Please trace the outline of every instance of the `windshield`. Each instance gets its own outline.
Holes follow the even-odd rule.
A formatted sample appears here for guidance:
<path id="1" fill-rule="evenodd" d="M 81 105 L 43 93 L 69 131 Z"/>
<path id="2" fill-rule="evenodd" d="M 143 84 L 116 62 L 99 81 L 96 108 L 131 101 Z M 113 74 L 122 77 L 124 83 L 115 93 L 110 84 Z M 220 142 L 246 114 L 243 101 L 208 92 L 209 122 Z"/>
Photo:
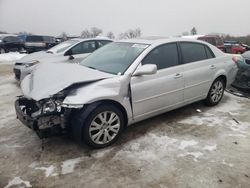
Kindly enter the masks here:
<path id="1" fill-rule="evenodd" d="M 64 51 L 71 46 L 79 42 L 80 41 L 74 40 L 69 40 L 64 42 L 63 42 L 49 49 L 48 52 L 57 53 L 63 52 Z"/>
<path id="2" fill-rule="evenodd" d="M 133 62 L 149 45 L 145 44 L 126 43 L 124 42 L 115 42 L 107 45 L 101 48 L 93 53 L 81 62 L 80 64 L 84 66 L 113 74 L 123 74 L 127 69 Z"/>

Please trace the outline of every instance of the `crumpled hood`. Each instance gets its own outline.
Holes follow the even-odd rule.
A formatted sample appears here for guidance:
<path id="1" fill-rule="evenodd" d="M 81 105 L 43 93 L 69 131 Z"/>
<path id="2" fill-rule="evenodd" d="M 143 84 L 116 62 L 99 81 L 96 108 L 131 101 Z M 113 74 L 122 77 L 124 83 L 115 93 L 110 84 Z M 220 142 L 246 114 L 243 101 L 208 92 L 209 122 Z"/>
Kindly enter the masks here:
<path id="1" fill-rule="evenodd" d="M 31 63 L 33 61 L 38 61 L 36 60 L 40 61 L 44 59 L 50 58 L 55 56 L 55 54 L 48 53 L 45 51 L 38 51 L 40 52 L 35 52 L 27 55 L 22 58 L 16 62 L 25 63 L 29 63 L 29 62 Z"/>
<path id="2" fill-rule="evenodd" d="M 23 93 L 25 97 L 33 99 L 38 101 L 39 100 L 47 98 L 74 84 L 81 83 L 86 83 L 101 80 L 106 78 L 110 78 L 116 76 L 111 74 L 102 72 L 85 67 L 77 64 L 59 63 L 56 64 L 52 63 L 41 63 L 36 66 L 31 74 L 25 77 L 21 84 L 21 88 Z"/>

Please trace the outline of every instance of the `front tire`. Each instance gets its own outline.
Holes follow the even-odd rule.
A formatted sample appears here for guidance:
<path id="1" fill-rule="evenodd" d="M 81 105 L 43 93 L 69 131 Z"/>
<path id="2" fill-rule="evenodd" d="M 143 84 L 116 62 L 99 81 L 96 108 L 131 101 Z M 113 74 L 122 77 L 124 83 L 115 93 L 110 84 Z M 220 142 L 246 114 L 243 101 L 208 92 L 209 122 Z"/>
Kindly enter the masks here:
<path id="1" fill-rule="evenodd" d="M 214 106 L 218 104 L 221 100 L 223 96 L 225 88 L 225 83 L 223 79 L 221 78 L 217 78 L 213 83 L 210 89 L 206 99 L 205 100 L 206 105 L 210 106 Z"/>
<path id="2" fill-rule="evenodd" d="M 95 148 L 102 148 L 111 145 L 118 139 L 122 132 L 124 127 L 124 117 L 122 114 L 121 110 L 115 106 L 110 104 L 101 104 L 94 108 L 85 120 L 86 121 L 80 121 L 84 124 L 79 125 L 83 127 L 82 136 L 83 141 L 88 145 Z M 81 116 L 84 118 L 83 113 Z M 77 117 L 80 118 L 82 117 Z"/>

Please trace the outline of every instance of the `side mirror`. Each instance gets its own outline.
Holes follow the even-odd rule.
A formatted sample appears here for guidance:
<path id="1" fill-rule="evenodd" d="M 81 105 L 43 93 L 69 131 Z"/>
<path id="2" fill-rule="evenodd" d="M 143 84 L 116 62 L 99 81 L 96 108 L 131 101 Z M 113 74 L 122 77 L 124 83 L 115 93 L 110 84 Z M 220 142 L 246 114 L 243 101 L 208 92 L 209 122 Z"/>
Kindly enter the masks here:
<path id="1" fill-rule="evenodd" d="M 71 50 L 69 50 L 65 52 L 64 56 L 72 56 L 73 55 Z"/>
<path id="2" fill-rule="evenodd" d="M 155 74 L 157 71 L 157 66 L 154 64 L 145 64 L 147 65 L 143 65 L 137 69 L 133 75 L 135 76 L 150 75 Z"/>
<path id="3" fill-rule="evenodd" d="M 74 58 L 74 56 L 70 55 L 69 58 L 69 60 L 73 60 Z"/>

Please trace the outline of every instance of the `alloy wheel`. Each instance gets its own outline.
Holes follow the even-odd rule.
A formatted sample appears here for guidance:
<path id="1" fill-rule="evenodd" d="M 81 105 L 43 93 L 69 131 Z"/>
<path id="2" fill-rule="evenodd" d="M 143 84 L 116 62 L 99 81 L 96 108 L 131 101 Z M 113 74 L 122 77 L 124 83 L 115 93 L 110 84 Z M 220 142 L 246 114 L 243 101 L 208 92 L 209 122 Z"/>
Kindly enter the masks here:
<path id="1" fill-rule="evenodd" d="M 90 125 L 89 130 L 89 135 L 92 141 L 96 144 L 106 144 L 110 142 L 116 137 L 119 132 L 121 126 L 121 122 L 119 117 L 115 112 L 109 111 L 105 111 L 96 115 L 93 119 Z"/>
<path id="2" fill-rule="evenodd" d="M 211 95 L 211 99 L 213 103 L 217 103 L 222 98 L 223 94 L 224 87 L 222 82 L 219 80 L 215 82 L 212 87 L 210 97 Z"/>

